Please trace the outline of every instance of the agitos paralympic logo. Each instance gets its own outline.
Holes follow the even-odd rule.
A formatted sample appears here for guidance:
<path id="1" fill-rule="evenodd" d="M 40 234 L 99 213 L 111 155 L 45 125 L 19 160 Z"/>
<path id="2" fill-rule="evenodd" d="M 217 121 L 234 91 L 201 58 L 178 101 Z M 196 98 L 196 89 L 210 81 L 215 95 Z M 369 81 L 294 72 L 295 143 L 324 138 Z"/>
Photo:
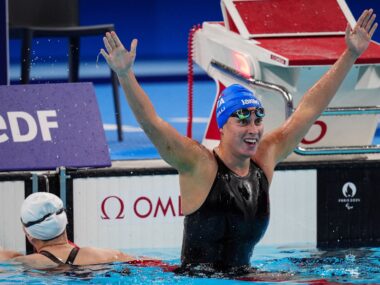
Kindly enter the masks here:
<path id="1" fill-rule="evenodd" d="M 165 198 L 158 197 L 157 199 L 150 198 L 145 196 L 141 196 L 129 202 L 118 196 L 112 195 L 104 198 L 100 206 L 101 210 L 101 219 L 105 220 L 120 219 L 125 219 L 126 213 L 127 211 L 131 211 L 133 215 L 137 217 L 142 219 L 149 218 L 156 218 L 159 216 L 168 217 L 166 216 L 174 217 L 179 216 L 183 216 L 181 209 L 181 201 L 180 196 L 176 199 L 172 199 L 171 197 Z M 174 200 L 177 200 L 175 204 Z"/>
<path id="2" fill-rule="evenodd" d="M 340 198 L 338 199 L 338 203 L 344 203 L 347 210 L 351 210 L 354 208 L 354 204 L 356 203 L 360 203 L 361 201 L 361 199 L 355 197 L 357 193 L 357 188 L 355 184 L 351 182 L 347 182 L 343 185 L 342 189 L 342 193 L 344 197 L 345 198 Z"/>

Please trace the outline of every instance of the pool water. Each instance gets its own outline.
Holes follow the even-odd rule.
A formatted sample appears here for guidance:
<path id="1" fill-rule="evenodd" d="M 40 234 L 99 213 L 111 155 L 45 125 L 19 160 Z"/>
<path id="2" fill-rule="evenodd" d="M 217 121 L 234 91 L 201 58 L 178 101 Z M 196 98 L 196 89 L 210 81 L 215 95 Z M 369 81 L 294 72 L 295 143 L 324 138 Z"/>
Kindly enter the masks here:
<path id="1" fill-rule="evenodd" d="M 161 284 L 226 284 L 226 285 L 251 283 L 256 284 L 273 284 L 277 283 L 284 284 L 380 284 L 380 248 L 367 248 L 332 250 L 327 251 L 300 247 L 287 248 L 260 246 L 255 249 L 251 262 L 253 267 L 265 272 L 265 281 L 256 280 L 246 281 L 224 278 L 220 276 L 216 277 L 197 277 L 179 276 L 160 267 L 151 266 L 145 267 L 128 265 L 121 263 L 83 267 L 70 271 L 61 271 L 51 272 L 27 269 L 22 266 L 6 263 L 0 263 L 0 283 L 6 284 L 17 283 L 40 284 Z M 163 249 L 161 250 L 128 250 L 129 254 L 148 256 L 160 259 L 170 265 L 179 265 L 179 249 Z M 286 281 L 278 276 L 287 276 Z"/>

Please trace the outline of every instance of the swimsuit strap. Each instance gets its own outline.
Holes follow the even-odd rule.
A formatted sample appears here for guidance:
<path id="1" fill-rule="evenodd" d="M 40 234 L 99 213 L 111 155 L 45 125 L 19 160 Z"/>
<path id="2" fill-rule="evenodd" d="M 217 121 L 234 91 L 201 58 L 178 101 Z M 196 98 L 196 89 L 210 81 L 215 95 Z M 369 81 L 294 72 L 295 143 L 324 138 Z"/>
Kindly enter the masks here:
<path id="1" fill-rule="evenodd" d="M 63 262 L 54 255 L 51 253 L 47 251 L 43 250 L 44 251 L 40 251 L 39 254 L 43 255 L 48 258 L 55 263 L 59 265 L 65 264 Z"/>
<path id="2" fill-rule="evenodd" d="M 73 265 L 73 264 L 78 253 L 80 248 L 78 247 L 74 247 L 71 251 L 67 259 L 65 264 Z"/>
<path id="3" fill-rule="evenodd" d="M 78 253 L 80 248 L 78 247 L 74 247 L 70 252 L 70 253 L 65 263 L 63 262 L 50 252 L 44 250 L 39 252 L 39 254 L 41 254 L 48 258 L 52 261 L 59 265 L 67 264 L 69 265 L 73 265 L 75 259 Z"/>

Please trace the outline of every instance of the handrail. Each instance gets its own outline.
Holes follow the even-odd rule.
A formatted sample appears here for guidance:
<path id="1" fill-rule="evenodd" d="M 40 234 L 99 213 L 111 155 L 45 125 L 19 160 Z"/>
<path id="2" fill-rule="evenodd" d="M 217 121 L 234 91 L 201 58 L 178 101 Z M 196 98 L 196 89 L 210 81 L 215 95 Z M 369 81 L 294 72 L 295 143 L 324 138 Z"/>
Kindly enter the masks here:
<path id="1" fill-rule="evenodd" d="M 282 86 L 255 79 L 251 76 L 249 77 L 234 69 L 226 65 L 214 60 L 211 61 L 211 66 L 218 70 L 233 76 L 237 79 L 255 87 L 259 87 L 280 93 L 285 103 L 285 120 L 294 112 L 293 101 L 292 95 Z M 352 146 L 308 147 L 307 148 L 298 146 L 295 148 L 294 152 L 300 155 L 338 155 L 357 154 L 380 153 L 380 145 L 363 145 L 359 146 Z M 380 106 L 357 106 L 355 107 L 334 107 L 326 108 L 322 115 L 325 116 L 340 116 L 359 115 L 380 114 Z"/>
<path id="2" fill-rule="evenodd" d="M 282 86 L 255 79 L 252 77 L 248 77 L 240 72 L 226 65 L 216 61 L 212 60 L 210 65 L 221 71 L 227 73 L 240 80 L 250 85 L 255 85 L 265 89 L 273 90 L 281 94 L 284 100 L 285 104 L 285 113 L 286 119 L 292 114 L 294 109 L 293 106 L 293 100 L 292 96 L 288 90 Z"/>

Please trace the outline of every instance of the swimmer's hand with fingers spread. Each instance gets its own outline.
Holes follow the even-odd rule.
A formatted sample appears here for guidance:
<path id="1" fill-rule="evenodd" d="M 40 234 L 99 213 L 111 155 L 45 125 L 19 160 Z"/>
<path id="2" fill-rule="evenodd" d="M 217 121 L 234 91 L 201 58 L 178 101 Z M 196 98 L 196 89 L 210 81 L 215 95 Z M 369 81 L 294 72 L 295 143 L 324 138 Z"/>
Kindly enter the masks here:
<path id="1" fill-rule="evenodd" d="M 352 31 L 349 25 L 347 25 L 345 38 L 348 49 L 354 56 L 359 57 L 367 48 L 370 42 L 372 37 L 378 26 L 378 24 L 374 22 L 376 18 L 376 14 L 373 14 L 373 9 L 363 11 L 363 12 Z"/>
<path id="2" fill-rule="evenodd" d="M 136 57 L 137 39 L 134 39 L 131 44 L 130 51 L 125 48 L 114 31 L 110 32 L 107 32 L 105 37 L 103 39 L 104 44 L 107 52 L 103 49 L 100 51 L 103 56 L 113 71 L 120 77 L 126 76 L 133 66 Z"/>

